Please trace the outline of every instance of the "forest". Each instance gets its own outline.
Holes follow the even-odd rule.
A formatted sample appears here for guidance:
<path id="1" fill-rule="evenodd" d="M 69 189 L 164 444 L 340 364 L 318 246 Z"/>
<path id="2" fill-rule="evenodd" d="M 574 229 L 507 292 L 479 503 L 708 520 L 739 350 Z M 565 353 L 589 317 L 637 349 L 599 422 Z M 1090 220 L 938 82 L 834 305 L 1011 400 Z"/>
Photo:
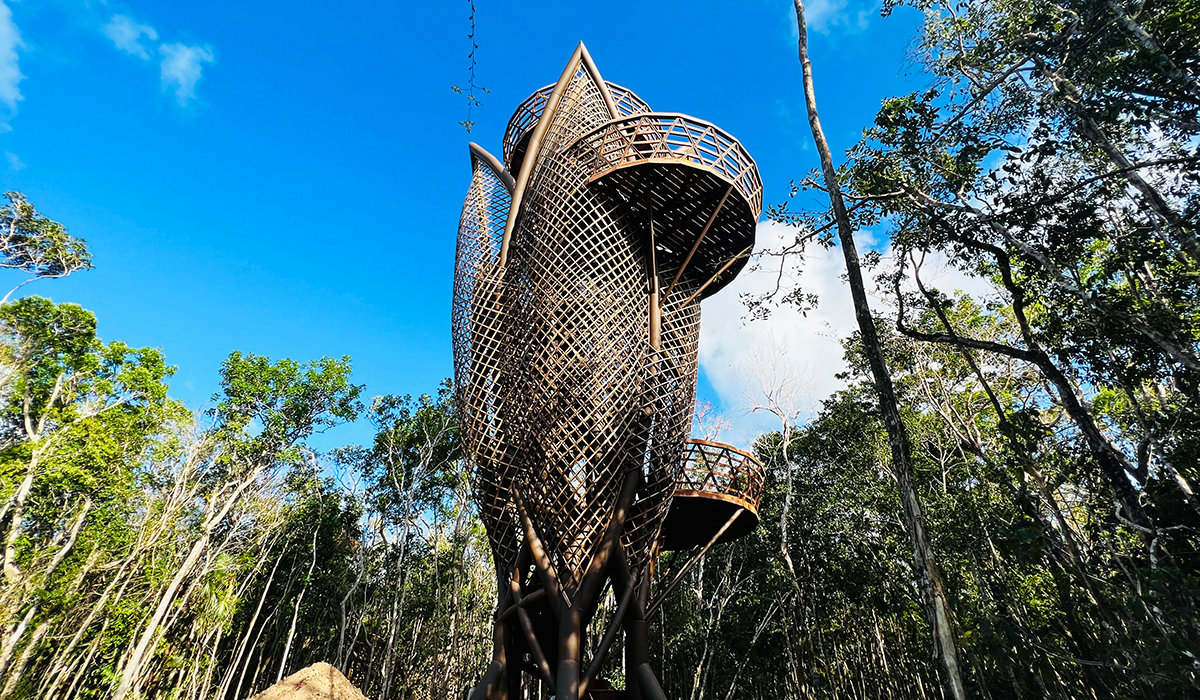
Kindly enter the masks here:
<path id="1" fill-rule="evenodd" d="M 752 444 L 769 474 L 756 532 L 712 549 L 649 619 L 652 660 L 670 699 L 1200 698 L 1200 274 L 1200 5 L 1194 0 L 1020 0 L 883 2 L 884 16 L 904 4 L 925 16 L 909 58 L 929 78 L 926 90 L 887 98 L 850 151 L 831 155 L 816 114 L 822 79 L 808 64 L 802 2 L 797 0 L 803 85 L 789 86 L 790 99 L 804 100 L 820 163 L 795 178 L 790 199 L 769 205 L 768 219 L 794 227 L 795 239 L 782 249 L 757 251 L 757 266 L 797 265 L 817 246 L 841 249 L 859 330 L 842 340 L 848 366 L 843 387 L 802 420 L 785 397 L 764 398 L 780 425 Z M 487 665 L 496 585 L 489 547 L 472 500 L 472 474 L 458 443 L 453 385 L 416 387 L 412 396 L 373 396 L 353 377 L 350 357 L 298 361 L 233 351 L 223 363 L 210 410 L 198 412 L 171 397 L 169 352 L 99 339 L 95 315 L 75 304 L 48 300 L 56 279 L 93 266 L 87 244 L 15 191 L 0 212 L 0 266 L 34 284 L 0 301 L 0 699 L 243 700 L 313 662 L 328 661 L 373 700 L 462 698 Z M 373 425 L 374 442 L 320 452 L 309 445 L 312 436 L 352 420 Z M 820 304 L 800 283 L 744 300 L 750 324 L 783 305 Z M 934 285 L 929 270 L 940 263 L 987 282 L 994 291 L 980 298 Z M 621 688 L 619 641 L 604 678 Z M 879 244 L 858 250 L 854 236 L 869 229 Z M 551 697 L 535 683 L 529 698 Z"/>

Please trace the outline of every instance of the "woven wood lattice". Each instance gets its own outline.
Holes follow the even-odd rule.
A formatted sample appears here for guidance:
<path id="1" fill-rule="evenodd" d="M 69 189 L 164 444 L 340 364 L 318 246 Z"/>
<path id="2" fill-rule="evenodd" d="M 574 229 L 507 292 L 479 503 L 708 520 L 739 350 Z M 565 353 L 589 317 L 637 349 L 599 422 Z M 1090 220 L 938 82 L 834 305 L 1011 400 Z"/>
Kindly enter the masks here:
<path id="1" fill-rule="evenodd" d="M 502 141 L 502 154 L 504 161 L 510 172 L 516 171 L 520 166 L 520 160 L 523 156 L 529 137 L 539 121 L 555 85 L 551 84 L 539 89 L 519 105 L 507 126 Z M 605 80 L 620 115 L 627 116 L 651 111 L 650 106 L 628 89 Z M 514 154 L 517 159 L 514 164 Z"/>
<path id="2" fill-rule="evenodd" d="M 452 313 L 452 335 L 460 429 L 465 451 L 473 459 L 477 500 L 497 564 L 511 569 L 519 546 L 517 514 L 505 479 L 511 469 L 508 454 L 512 446 L 499 419 L 499 395 L 503 377 L 501 370 L 507 346 L 501 271 L 498 260 L 511 201 L 512 177 L 488 154 L 472 143 L 471 150 L 472 178 L 460 218 Z"/>
<path id="3" fill-rule="evenodd" d="M 651 560 L 678 481 L 685 476 L 684 451 L 696 387 L 700 300 L 727 282 L 745 262 L 761 206 L 761 184 L 753 161 L 737 141 L 712 125 L 688 117 L 655 113 L 631 91 L 602 80 L 581 45 L 559 82 L 536 92 L 519 106 L 503 136 L 504 165 L 478 146 L 471 145 L 472 178 L 460 217 L 453 310 L 453 339 L 461 434 L 474 469 L 476 498 L 495 556 L 503 600 L 510 586 L 516 600 L 540 588 L 557 616 L 565 609 L 593 610 L 607 562 L 616 557 L 625 571 L 648 586 Z M 562 645 L 525 627 L 526 648 L 547 664 Z M 571 697 L 570 683 L 559 682 L 559 695 Z M 614 588 L 627 589 L 631 581 L 613 579 Z M 529 579 L 531 559 L 539 575 Z"/>

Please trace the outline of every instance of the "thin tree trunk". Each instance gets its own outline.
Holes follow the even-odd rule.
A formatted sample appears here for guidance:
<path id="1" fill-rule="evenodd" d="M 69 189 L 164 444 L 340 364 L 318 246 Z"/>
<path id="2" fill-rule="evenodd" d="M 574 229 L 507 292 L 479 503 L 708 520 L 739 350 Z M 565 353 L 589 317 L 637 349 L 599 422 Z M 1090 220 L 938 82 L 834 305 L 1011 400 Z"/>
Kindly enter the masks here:
<path id="1" fill-rule="evenodd" d="M 282 558 L 282 554 L 276 561 L 267 580 L 255 610 L 247 626 L 246 631 L 239 645 L 237 653 L 223 679 L 217 696 L 219 700 L 225 698 L 230 683 L 242 661 L 246 649 L 255 627 L 279 564 Z"/>
<path id="2" fill-rule="evenodd" d="M 348 623 L 347 616 L 347 604 L 359 587 L 365 575 L 368 566 L 367 559 L 368 547 L 362 545 L 360 552 L 361 565 L 354 582 L 340 601 L 340 620 L 338 630 L 338 640 L 335 658 L 335 666 L 344 674 L 346 673 L 349 654 L 343 655 L 345 647 L 345 636 Z"/>
<path id="3" fill-rule="evenodd" d="M 30 590 L 25 590 L 26 595 L 22 595 L 22 589 L 40 588 L 47 584 L 60 563 L 74 547 L 83 524 L 92 507 L 92 500 L 88 498 L 70 530 L 66 541 L 53 558 L 45 570 L 40 573 L 41 584 L 31 583 L 32 573 L 19 576 L 20 581 L 15 590 L 17 609 L 28 602 Z M 6 674 L 17 647 L 28 628 L 29 621 L 36 615 L 41 606 L 34 597 L 24 619 L 13 630 L 0 647 L 0 678 Z M 19 527 L 20 519 L 20 506 L 14 518 L 14 528 Z M 30 650 L 41 637 L 35 633 L 35 640 L 29 643 L 25 649 Z M 10 692 L 6 684 L 4 692 L 0 693 L 0 700 Z M 44 635 L 46 631 L 43 624 L 36 629 Z M 24 662 L 21 668 L 13 672 L 17 677 L 23 669 Z M 11 571 L 19 573 L 14 564 Z M 6 561 L 7 568 L 10 561 Z"/>
<path id="4" fill-rule="evenodd" d="M 268 624 L 274 617 L 274 609 L 259 628 L 250 647 L 252 650 L 250 654 L 246 656 L 234 694 L 235 697 L 240 697 L 244 680 L 254 655 L 253 649 L 257 647 Z M 257 680 L 258 674 L 257 671 L 252 678 L 251 689 L 256 688 L 255 684 Z M 263 656 L 264 650 L 260 648 L 258 651 L 260 661 Z"/>
<path id="5" fill-rule="evenodd" d="M 64 697 L 69 699 L 75 695 L 75 691 L 77 687 L 89 673 L 92 669 L 91 664 L 99 648 L 104 635 L 108 628 L 109 620 L 106 619 L 99 632 L 96 637 L 89 646 L 89 650 L 79 667 Z"/>
<path id="6" fill-rule="evenodd" d="M 161 624 L 169 612 L 181 585 L 192 573 L 209 543 L 212 531 L 237 503 L 245 489 L 255 480 L 262 469 L 252 471 L 233 491 L 222 506 L 203 523 L 201 535 L 194 543 L 188 555 L 161 596 L 153 615 L 139 636 L 138 641 L 129 659 L 121 673 L 121 680 L 113 696 L 113 700 L 123 700 L 138 680 L 153 642 L 157 640 Z"/>
<path id="7" fill-rule="evenodd" d="M 120 600 L 133 577 L 125 575 L 128 564 L 133 561 L 132 555 L 123 561 L 114 579 L 106 589 L 99 602 L 95 604 L 65 649 L 56 654 L 53 670 L 48 677 L 54 679 L 44 697 L 53 698 L 66 675 L 75 666 L 70 661 L 72 652 L 94 620 L 105 608 L 108 599 L 117 583 L 122 583 L 114 598 Z M 93 645 L 99 641 L 107 627 L 111 618 L 106 615 L 100 631 Z M 94 647 L 85 657 L 89 660 L 94 652 Z M 43 691 L 46 681 L 38 689 L 39 694 Z"/>
<path id="8" fill-rule="evenodd" d="M 1195 98 L 1200 98 L 1200 83 L 1178 66 L 1165 52 L 1156 40 L 1132 17 L 1114 0 L 1107 0 L 1107 5 L 1116 18 L 1142 49 L 1153 55 L 1155 61 L 1163 73 L 1176 82 Z"/>
<path id="9" fill-rule="evenodd" d="M 794 0 L 798 26 L 798 50 L 802 67 L 805 99 L 810 126 L 819 155 L 826 186 L 834 213 L 864 350 L 871 369 L 891 447 L 893 468 L 913 549 L 914 562 L 926 614 L 932 630 L 937 661 L 947 695 L 956 700 L 965 700 L 966 696 L 961 678 L 953 616 L 945 593 L 941 575 L 927 531 L 920 501 L 914 482 L 910 441 L 899 412 L 891 378 L 886 365 L 870 309 L 851 226 L 833 164 L 832 155 L 819 120 L 807 43 L 807 31 L 802 0 Z"/>
<path id="10" fill-rule="evenodd" d="M 167 614 L 183 581 L 190 575 L 207 545 L 209 537 L 207 532 L 193 544 L 189 554 L 175 574 L 162 595 L 153 614 L 140 635 L 131 655 L 123 670 L 120 683 L 114 694 L 114 700 L 123 700 L 141 675 L 143 665 L 152 643 L 158 636 L 160 624 Z"/>
<path id="11" fill-rule="evenodd" d="M 15 652 L 16 647 L 28 628 L 30 622 L 38 610 L 38 605 L 32 605 L 21 620 L 13 626 L 12 630 L 7 634 L 0 649 L 0 677 L 4 676 Z"/>
<path id="12" fill-rule="evenodd" d="M 1123 152 L 1105 135 L 1100 127 L 1085 110 L 1082 104 L 1082 97 L 1077 87 L 1068 79 L 1051 70 L 1041 59 L 1035 56 L 1034 60 L 1039 69 L 1057 90 L 1065 94 L 1070 104 L 1069 110 L 1074 112 L 1080 123 L 1073 130 L 1103 152 L 1122 172 L 1122 176 L 1142 195 L 1147 206 L 1169 226 L 1169 234 L 1194 261 L 1200 262 L 1200 240 L 1189 227 L 1185 219 L 1172 207 L 1158 190 L 1144 179 Z"/>
<path id="13" fill-rule="evenodd" d="M 40 451 L 35 449 L 26 475 L 18 487 L 11 501 L 12 518 L 5 538 L 3 566 L 3 575 L 10 585 L 17 586 L 21 580 L 22 576 L 15 563 L 16 556 L 15 543 L 22 531 L 23 510 L 26 501 L 31 492 Z"/>
<path id="14" fill-rule="evenodd" d="M 297 597 L 294 607 L 290 628 L 276 680 L 276 684 L 283 678 L 295 633 L 300 607 L 309 584 L 316 561 L 317 549 L 316 545 L 320 526 L 319 520 L 314 529 L 312 551 L 312 556 L 305 583 Z"/>

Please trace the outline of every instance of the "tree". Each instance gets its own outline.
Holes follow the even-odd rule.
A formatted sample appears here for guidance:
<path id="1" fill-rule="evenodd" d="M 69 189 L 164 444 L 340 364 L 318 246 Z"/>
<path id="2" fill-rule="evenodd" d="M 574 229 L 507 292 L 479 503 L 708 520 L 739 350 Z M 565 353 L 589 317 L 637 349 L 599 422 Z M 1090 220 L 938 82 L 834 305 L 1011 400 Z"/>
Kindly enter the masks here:
<path id="1" fill-rule="evenodd" d="M 1025 331 L 1020 343 L 1007 351 L 1035 362 L 1052 383 L 1102 466 L 1127 519 L 1142 529 L 1153 527 L 1125 473 L 1145 484 L 1147 474 L 1107 441 L 1090 408 L 1073 400 L 1081 384 L 1094 382 L 1131 389 L 1147 420 L 1144 427 L 1159 454 L 1172 451 L 1167 433 L 1188 434 L 1176 419 L 1172 430 L 1153 430 L 1154 401 L 1144 401 L 1142 385 L 1182 382 L 1199 370 L 1191 310 L 1196 259 L 1188 222 L 1195 218 L 1198 151 L 1191 136 L 1198 122 L 1194 86 L 1180 78 L 1200 56 L 1186 11 L 1174 3 L 1150 3 L 1132 16 L 1115 2 L 1078 2 L 1059 7 L 993 1 L 964 11 L 937 3 L 921 4 L 931 13 L 922 44 L 938 83 L 928 92 L 889 100 L 855 155 L 854 189 L 869 200 L 870 217 L 896 217 L 897 240 L 907 249 L 948 251 L 963 269 L 997 278 Z M 1180 489 L 1190 492 L 1190 479 L 1172 467 Z M 922 293 L 914 302 L 925 305 L 931 297 Z M 982 166 L 1000 155 L 997 167 Z"/>
<path id="2" fill-rule="evenodd" d="M 75 554 L 79 545 L 96 550 L 93 531 L 115 521 L 126 509 L 134 471 L 164 425 L 180 416 L 180 407 L 166 398 L 165 378 L 171 374 L 160 353 L 151 349 L 134 350 L 121 343 L 102 344 L 95 336 L 95 316 L 72 304 L 57 305 L 40 297 L 28 297 L 0 307 L 0 327 L 3 333 L 0 360 L 8 376 L 1 416 L 4 446 L 0 450 L 0 491 L 6 502 L 0 512 L 0 527 L 4 533 L 3 586 L 0 595 L 5 634 L 0 650 L 0 676 L 4 676 L 23 642 L 25 651 L 0 694 L 9 694 L 31 652 L 50 629 L 54 616 L 46 612 L 76 592 L 81 574 L 90 565 Z"/>
<path id="3" fill-rule="evenodd" d="M 840 172 L 824 157 L 821 177 L 804 182 L 853 202 L 795 216 L 776 206 L 772 215 L 806 226 L 801 242 L 834 227 L 866 226 L 890 232 L 890 264 L 877 279 L 894 297 L 876 326 L 910 442 L 919 490 L 924 467 L 942 474 L 940 487 L 921 491 L 931 536 L 944 564 L 944 582 L 962 626 L 963 667 L 982 696 L 1010 686 L 1016 694 L 1063 694 L 1073 685 L 1097 694 L 1135 697 L 1195 692 L 1186 649 L 1197 634 L 1197 511 L 1194 490 L 1197 347 L 1194 234 L 1198 203 L 1196 68 L 1200 61 L 1193 14 L 1179 3 L 1073 2 L 1059 5 L 1001 0 L 982 3 L 910 2 L 926 16 L 916 56 L 934 78 L 927 91 L 888 99 Z M 982 302 L 931 285 L 926 265 L 930 257 L 991 281 L 997 293 Z M 857 367 L 868 370 L 871 343 L 861 337 Z M 962 561 L 958 551 L 989 551 L 991 556 Z M 944 510 L 949 499 L 965 512 Z M 885 260 L 870 254 L 867 268 Z"/>
<path id="4" fill-rule="evenodd" d="M 900 495 L 912 547 L 915 570 L 927 618 L 932 630 L 935 653 L 947 693 L 956 700 L 966 700 L 959 669 L 954 617 L 946 596 L 936 554 L 932 548 L 919 497 L 913 483 L 913 470 L 910 439 L 902 419 L 869 304 L 853 233 L 854 229 L 844 202 L 837 173 L 818 117 L 811 65 L 807 48 L 807 31 L 802 0 L 794 0 L 799 32 L 798 46 L 803 75 L 804 92 L 810 127 L 817 147 L 826 191 L 829 197 L 840 244 L 845 260 L 847 275 L 864 352 L 868 360 L 891 447 L 892 468 Z"/>
<path id="5" fill-rule="evenodd" d="M 357 399 L 363 388 L 349 383 L 350 359 L 325 359 L 304 365 L 285 359 L 272 364 L 269 358 L 233 352 L 222 366 L 222 393 L 213 412 L 215 422 L 210 434 L 213 445 L 202 453 L 211 466 L 210 480 L 216 477 L 217 487 L 208 494 L 199 525 L 181 563 L 158 596 L 150 618 L 142 625 L 122 669 L 113 700 L 122 700 L 140 681 L 144 663 L 163 630 L 163 625 L 184 583 L 191 578 L 218 531 L 249 489 L 253 488 L 269 469 L 300 461 L 301 441 L 318 432 L 356 417 L 361 407 Z"/>
<path id="6" fill-rule="evenodd" d="M 91 255 L 84 240 L 70 235 L 62 225 L 40 214 L 22 193 L 10 191 L 3 194 L 10 203 L 0 209 L 0 267 L 20 270 L 32 276 L 7 293 L 0 302 L 4 303 L 22 286 L 36 279 L 65 277 L 76 271 L 92 268 Z"/>

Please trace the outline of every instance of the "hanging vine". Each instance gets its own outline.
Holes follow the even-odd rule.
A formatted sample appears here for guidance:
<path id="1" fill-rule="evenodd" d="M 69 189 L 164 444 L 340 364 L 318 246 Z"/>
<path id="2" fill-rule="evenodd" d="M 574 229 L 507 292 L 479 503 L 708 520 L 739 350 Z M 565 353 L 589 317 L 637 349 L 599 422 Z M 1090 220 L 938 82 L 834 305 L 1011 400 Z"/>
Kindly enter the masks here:
<path id="1" fill-rule="evenodd" d="M 470 11 L 469 17 L 470 29 L 468 36 L 471 43 L 471 49 L 468 56 L 470 61 L 469 70 L 469 77 L 466 90 L 456 84 L 450 88 L 455 92 L 466 97 L 467 105 L 467 112 L 466 119 L 457 123 L 462 124 L 469 134 L 475 123 L 471 118 L 473 107 L 482 105 L 475 95 L 476 90 L 480 90 L 487 95 L 491 92 L 485 87 L 476 85 L 477 51 L 479 46 L 476 42 L 476 8 L 474 0 L 468 0 Z"/>

